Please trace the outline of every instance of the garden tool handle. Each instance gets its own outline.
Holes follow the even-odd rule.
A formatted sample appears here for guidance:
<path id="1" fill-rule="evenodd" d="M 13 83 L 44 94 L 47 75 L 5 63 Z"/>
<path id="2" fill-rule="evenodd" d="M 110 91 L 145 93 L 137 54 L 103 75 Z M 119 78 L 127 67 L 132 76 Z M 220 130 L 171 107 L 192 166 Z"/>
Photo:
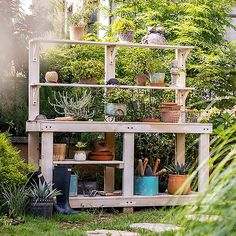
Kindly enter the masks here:
<path id="1" fill-rule="evenodd" d="M 140 176 L 144 176 L 144 172 L 142 159 L 140 159 L 138 160 L 138 164 L 140 171 Z"/>
<path id="2" fill-rule="evenodd" d="M 148 162 L 148 158 L 145 158 L 143 163 L 143 167 L 144 173 L 145 173 L 147 166 Z"/>
<path id="3" fill-rule="evenodd" d="M 155 163 L 153 167 L 153 173 L 156 173 L 159 165 L 160 164 L 160 160 L 161 159 L 157 158 Z"/>
<path id="4" fill-rule="evenodd" d="M 159 176 L 167 172 L 167 170 L 165 169 L 161 169 L 161 170 L 157 172 L 153 175 L 158 176 Z"/>

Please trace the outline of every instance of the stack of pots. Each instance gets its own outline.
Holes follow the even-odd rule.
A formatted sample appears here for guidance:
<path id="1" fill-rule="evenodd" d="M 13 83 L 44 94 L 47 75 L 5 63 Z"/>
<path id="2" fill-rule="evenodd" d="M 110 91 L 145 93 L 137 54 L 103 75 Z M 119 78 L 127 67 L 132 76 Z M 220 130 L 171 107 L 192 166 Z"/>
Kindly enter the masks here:
<path id="1" fill-rule="evenodd" d="M 161 121 L 167 123 L 178 123 L 180 118 L 181 110 L 180 112 L 181 106 L 176 103 L 172 102 L 163 102 L 165 103 L 161 103 L 160 116 L 161 114 Z"/>

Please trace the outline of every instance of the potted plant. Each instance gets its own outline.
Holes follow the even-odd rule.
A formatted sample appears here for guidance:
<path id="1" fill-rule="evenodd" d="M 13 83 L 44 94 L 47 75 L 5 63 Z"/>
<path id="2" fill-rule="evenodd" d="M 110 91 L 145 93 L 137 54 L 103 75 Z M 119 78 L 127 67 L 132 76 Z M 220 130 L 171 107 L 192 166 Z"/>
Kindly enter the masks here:
<path id="1" fill-rule="evenodd" d="M 147 70 L 149 74 L 150 81 L 150 85 L 153 86 L 157 86 L 164 87 L 165 85 L 165 80 L 164 82 L 165 76 L 164 70 L 165 72 L 164 62 L 160 59 L 159 58 L 157 59 L 150 60 L 148 64 L 147 65 Z"/>
<path id="2" fill-rule="evenodd" d="M 61 192 L 56 189 L 51 190 L 49 189 L 53 186 L 47 184 L 45 181 L 41 181 L 40 177 L 38 180 L 39 181 L 38 183 L 34 182 L 31 186 L 29 190 L 29 197 L 31 198 L 29 206 L 32 215 L 38 217 L 38 216 L 42 217 L 49 218 L 52 216 L 53 206 L 53 198 L 59 195 L 61 195 Z"/>
<path id="3" fill-rule="evenodd" d="M 127 100 L 128 102 L 130 97 L 129 95 L 127 91 L 128 90 L 123 89 L 115 88 L 117 89 L 108 90 L 110 91 L 105 94 L 105 114 L 109 116 L 123 116 L 127 115 Z"/>
<path id="4" fill-rule="evenodd" d="M 113 33 L 118 35 L 119 41 L 123 43 L 132 42 L 134 38 L 134 32 L 135 26 L 133 22 L 129 20 L 122 18 L 118 17 L 112 24 L 112 31 Z"/>
<path id="5" fill-rule="evenodd" d="M 77 149 L 77 151 L 75 151 L 74 158 L 75 160 L 82 161 L 86 160 L 86 154 L 85 150 L 87 146 L 87 143 L 86 143 L 79 141 L 78 141 L 75 146 Z"/>
<path id="6" fill-rule="evenodd" d="M 93 104 L 93 100 L 91 92 L 87 92 L 86 89 L 82 94 L 78 93 L 74 96 L 70 96 L 68 93 L 63 91 L 62 93 L 58 92 L 58 93 L 54 92 L 54 97 L 55 103 L 52 103 L 49 98 L 49 104 L 54 107 L 55 112 L 61 115 L 65 115 L 65 117 L 59 117 L 61 121 L 62 120 L 64 119 L 69 120 L 87 120 L 92 118 L 94 114 L 94 109 L 92 108 Z"/>
<path id="7" fill-rule="evenodd" d="M 70 40 L 79 40 L 83 39 L 84 36 L 86 31 L 86 22 L 85 22 L 81 13 L 74 13 L 69 16 L 70 31 Z"/>
<path id="8" fill-rule="evenodd" d="M 189 194 L 191 190 L 189 177 L 188 173 L 189 171 L 190 165 L 186 163 L 180 164 L 177 161 L 177 164 L 175 165 L 165 167 L 165 168 L 169 174 L 168 182 L 168 186 L 167 190 L 169 194 L 172 194 L 185 195 Z"/>
<path id="9" fill-rule="evenodd" d="M 97 84 L 97 82 L 103 79 L 104 79 L 104 64 L 101 62 L 97 60 L 92 59 L 90 60 L 86 60 L 76 61 L 71 64 L 72 74 L 74 77 L 72 81 L 73 83 L 77 83 L 79 82 L 85 84 Z"/>

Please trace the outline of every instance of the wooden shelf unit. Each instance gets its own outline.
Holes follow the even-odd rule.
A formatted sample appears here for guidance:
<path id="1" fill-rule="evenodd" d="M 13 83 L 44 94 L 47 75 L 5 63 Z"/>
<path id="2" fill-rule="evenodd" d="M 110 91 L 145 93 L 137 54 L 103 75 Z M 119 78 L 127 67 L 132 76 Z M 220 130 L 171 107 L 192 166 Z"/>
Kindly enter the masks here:
<path id="1" fill-rule="evenodd" d="M 35 119 L 39 112 L 39 92 L 40 88 L 45 86 L 54 87 L 78 87 L 101 88 L 153 89 L 175 90 L 175 102 L 181 105 L 181 110 L 185 111 L 185 101 L 188 93 L 194 89 L 186 87 L 185 77 L 185 73 L 178 77 L 176 86 L 164 87 L 140 86 L 130 86 L 122 85 L 118 86 L 106 85 L 63 84 L 43 83 L 39 83 L 40 65 L 40 43 L 47 43 L 95 45 L 105 46 L 105 83 L 111 78 L 115 78 L 115 59 L 116 49 L 120 47 L 137 47 L 159 49 L 175 50 L 176 59 L 178 62 L 178 66 L 182 71 L 186 71 L 185 64 L 186 58 L 193 47 L 168 45 L 147 45 L 127 43 L 94 42 L 82 41 L 58 40 L 35 39 L 30 41 L 29 48 L 29 118 L 26 124 L 26 129 L 29 133 L 29 162 L 33 163 L 37 166 L 41 165 L 41 170 L 47 182 L 52 182 L 52 175 L 53 165 L 57 165 L 64 164 L 69 165 L 74 164 L 83 165 L 87 164 L 92 165 L 105 165 L 104 180 L 104 189 L 110 191 L 114 190 L 114 168 L 119 168 L 123 169 L 123 177 L 122 196 L 90 197 L 79 196 L 70 198 L 70 202 L 74 208 L 101 207 L 118 207 L 131 208 L 137 206 L 149 206 L 182 205 L 189 204 L 196 198 L 196 193 L 181 196 L 164 194 L 159 194 L 156 196 L 133 196 L 134 172 L 134 133 L 174 133 L 176 137 L 176 160 L 180 163 L 185 162 L 185 134 L 190 133 L 199 134 L 198 181 L 198 188 L 199 192 L 204 192 L 208 186 L 209 176 L 209 168 L 208 164 L 209 156 L 209 136 L 212 131 L 212 124 L 184 123 L 184 118 L 178 123 L 169 123 L 129 122 L 68 121 L 44 120 L 37 121 Z M 114 160 L 109 162 L 79 161 L 70 160 L 60 161 L 53 161 L 53 134 L 57 132 L 105 132 L 110 138 L 109 143 L 114 149 L 114 133 L 118 132 L 123 134 L 123 161 L 118 161 Z M 40 135 L 41 133 L 41 154 L 39 151 Z"/>

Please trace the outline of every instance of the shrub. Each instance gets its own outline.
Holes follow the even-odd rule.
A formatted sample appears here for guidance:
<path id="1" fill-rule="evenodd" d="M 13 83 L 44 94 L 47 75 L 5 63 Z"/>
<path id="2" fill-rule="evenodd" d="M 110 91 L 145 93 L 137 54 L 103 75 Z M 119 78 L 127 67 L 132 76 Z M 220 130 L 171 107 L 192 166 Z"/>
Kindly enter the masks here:
<path id="1" fill-rule="evenodd" d="M 27 179 L 27 174 L 33 170 L 33 167 L 25 163 L 23 159 L 20 157 L 19 152 L 17 148 L 13 147 L 10 141 L 4 133 L 0 133 L 0 184 L 3 185 L 9 185 L 7 186 L 14 185 L 20 185 L 26 183 Z"/>

